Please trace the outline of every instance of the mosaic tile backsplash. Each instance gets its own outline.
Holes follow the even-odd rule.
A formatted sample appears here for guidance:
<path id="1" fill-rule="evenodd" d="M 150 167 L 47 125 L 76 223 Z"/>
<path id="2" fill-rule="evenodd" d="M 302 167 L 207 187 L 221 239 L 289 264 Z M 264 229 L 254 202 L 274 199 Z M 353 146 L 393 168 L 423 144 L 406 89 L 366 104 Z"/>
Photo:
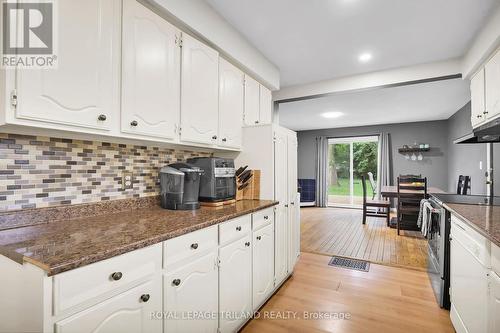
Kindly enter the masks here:
<path id="1" fill-rule="evenodd" d="M 210 153 L 144 146 L 129 145 L 112 143 L 9 134 L 0 133 L 0 211 L 8 211 L 29 208 L 37 208 L 82 203 L 98 202 L 108 200 L 153 196 L 159 194 L 159 186 L 158 171 L 162 166 L 171 163 L 184 161 L 188 158 L 198 156 L 210 156 Z M 122 172 L 131 172 L 133 176 L 133 189 L 122 190 Z"/>

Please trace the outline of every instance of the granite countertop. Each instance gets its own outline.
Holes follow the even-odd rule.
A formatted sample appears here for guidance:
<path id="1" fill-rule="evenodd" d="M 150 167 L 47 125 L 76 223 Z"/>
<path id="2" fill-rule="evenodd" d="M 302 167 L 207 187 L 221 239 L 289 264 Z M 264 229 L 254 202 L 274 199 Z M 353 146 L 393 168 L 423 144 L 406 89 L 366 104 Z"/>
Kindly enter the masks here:
<path id="1" fill-rule="evenodd" d="M 162 209 L 156 202 L 152 205 L 140 205 L 132 209 L 126 209 L 94 215 L 88 212 L 90 204 L 79 209 L 79 216 L 53 222 L 36 222 L 36 216 L 45 219 L 55 213 L 37 213 L 36 209 L 28 213 L 20 211 L 20 215 L 29 215 L 33 223 L 29 225 L 0 231 L 0 254 L 10 258 L 19 263 L 29 262 L 45 270 L 49 276 L 76 268 L 147 246 L 200 229 L 223 222 L 230 219 L 276 205 L 278 202 L 267 200 L 242 200 L 234 204 L 216 208 L 208 207 L 202 207 L 195 211 L 175 211 Z M 11 215 L 3 219 L 8 222 L 15 220 L 16 215 Z M 61 208 L 56 214 L 64 215 Z M 105 205 L 101 204 L 99 209 L 105 209 Z"/>
<path id="2" fill-rule="evenodd" d="M 500 246 L 500 206 L 480 205 L 462 204 L 444 203 L 445 208 L 446 208 L 454 214 L 457 215 L 466 222 L 473 228 L 492 242 L 498 246 Z"/>

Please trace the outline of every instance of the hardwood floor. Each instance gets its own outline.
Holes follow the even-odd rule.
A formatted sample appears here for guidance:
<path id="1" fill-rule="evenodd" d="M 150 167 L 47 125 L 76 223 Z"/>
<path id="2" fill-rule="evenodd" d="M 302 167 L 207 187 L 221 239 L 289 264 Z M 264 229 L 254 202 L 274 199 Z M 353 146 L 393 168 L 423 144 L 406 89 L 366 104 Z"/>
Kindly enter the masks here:
<path id="1" fill-rule="evenodd" d="M 362 225 L 362 210 L 335 208 L 301 208 L 301 251 L 315 253 L 348 257 L 366 260 L 374 263 L 402 267 L 408 267 L 421 270 L 427 270 L 427 242 L 417 231 L 402 231 L 399 237 L 395 229 L 387 228 L 385 219 L 381 218 L 368 217 L 366 225 Z"/>
<path id="2" fill-rule="evenodd" d="M 368 273 L 328 266 L 329 257 L 310 253 L 302 253 L 293 275 L 259 312 L 260 317 L 250 321 L 242 331 L 247 333 L 256 332 L 317 332 L 358 333 L 382 332 L 387 333 L 438 332 L 454 332 L 449 317 L 449 312 L 438 307 L 426 273 L 420 271 L 372 264 Z M 323 314 L 331 319 L 306 319 L 306 314 Z M 345 319 L 333 319 L 343 313 Z"/>

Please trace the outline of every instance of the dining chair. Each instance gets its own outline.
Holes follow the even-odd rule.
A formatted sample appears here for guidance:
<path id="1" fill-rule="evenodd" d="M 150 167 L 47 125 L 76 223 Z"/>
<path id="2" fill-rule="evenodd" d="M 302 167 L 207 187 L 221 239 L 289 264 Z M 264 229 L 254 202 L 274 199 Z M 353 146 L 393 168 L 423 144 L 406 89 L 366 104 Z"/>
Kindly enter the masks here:
<path id="1" fill-rule="evenodd" d="M 374 199 L 377 192 L 377 185 L 374 179 L 373 173 L 371 172 L 369 172 L 367 173 L 369 181 L 371 186 L 372 192 L 372 200 Z"/>
<path id="2" fill-rule="evenodd" d="M 398 200 L 397 211 L 397 234 L 400 235 L 400 230 L 403 226 L 407 229 L 411 229 L 418 230 L 417 221 L 420 208 L 420 201 L 425 198 L 427 198 L 427 177 L 403 177 L 401 176 L 397 178 L 397 188 L 398 192 L 397 196 Z M 411 193 L 403 192 L 410 189 Z"/>
<path id="3" fill-rule="evenodd" d="M 383 199 L 367 199 L 367 194 L 366 177 L 362 174 L 361 179 L 363 191 L 363 218 L 362 223 L 366 224 L 366 216 L 375 217 L 381 217 L 385 218 L 388 227 L 390 223 L 390 201 Z M 375 211 L 369 210 L 367 208 L 375 208 Z M 382 209 L 382 211 L 379 210 Z"/>
<path id="4" fill-rule="evenodd" d="M 468 176 L 460 175 L 458 179 L 457 190 L 457 194 L 460 195 L 467 195 L 470 188 L 470 176 Z"/>

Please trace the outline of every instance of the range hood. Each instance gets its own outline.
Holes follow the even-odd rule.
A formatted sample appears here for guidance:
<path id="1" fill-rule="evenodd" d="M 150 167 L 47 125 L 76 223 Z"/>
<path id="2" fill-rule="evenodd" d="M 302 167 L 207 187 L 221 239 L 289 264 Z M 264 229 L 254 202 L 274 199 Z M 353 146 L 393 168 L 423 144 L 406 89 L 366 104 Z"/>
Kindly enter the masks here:
<path id="1" fill-rule="evenodd" d="M 491 143 L 500 142 L 500 118 L 496 118 L 498 119 L 493 120 L 474 129 L 472 133 L 463 136 L 452 141 L 456 144 L 464 144 L 487 143 Z"/>

